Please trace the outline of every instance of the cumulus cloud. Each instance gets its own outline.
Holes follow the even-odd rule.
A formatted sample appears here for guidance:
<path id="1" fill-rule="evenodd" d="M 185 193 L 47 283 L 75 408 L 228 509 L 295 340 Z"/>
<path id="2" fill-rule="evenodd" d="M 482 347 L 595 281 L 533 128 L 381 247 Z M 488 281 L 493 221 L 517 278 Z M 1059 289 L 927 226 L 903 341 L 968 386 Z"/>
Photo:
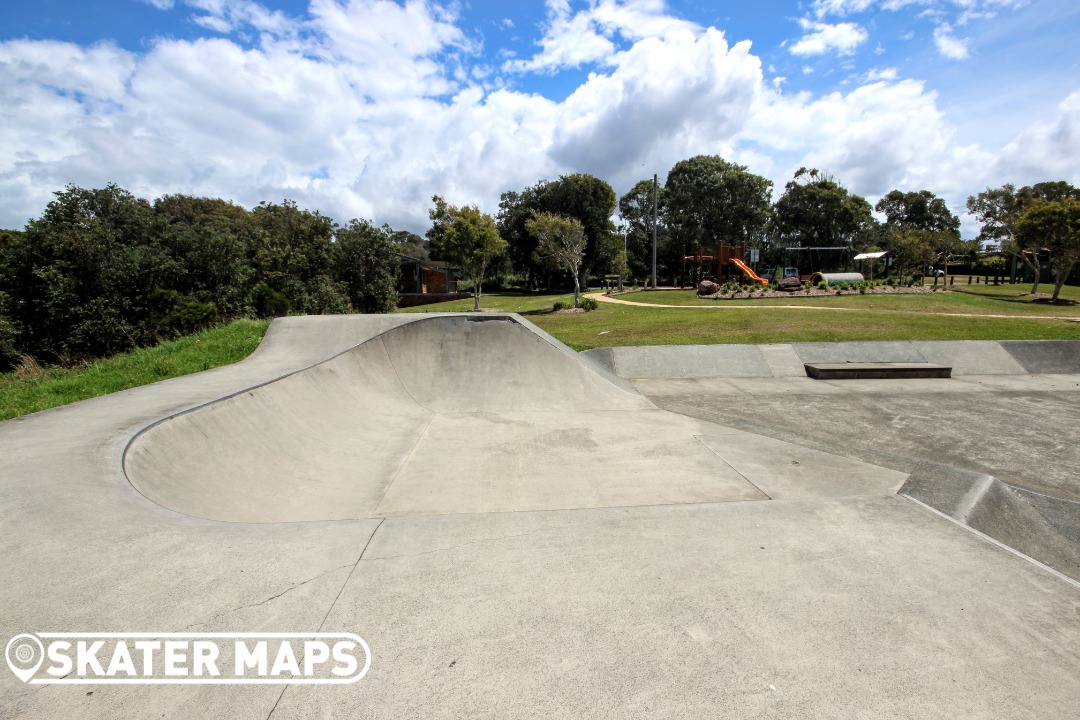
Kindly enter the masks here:
<path id="1" fill-rule="evenodd" d="M 885 68 L 883 69 L 873 69 L 868 72 L 865 77 L 867 82 L 886 81 L 894 81 L 898 79 L 899 75 L 897 68 Z"/>
<path id="2" fill-rule="evenodd" d="M 850 55 L 868 39 L 868 33 L 856 23 L 844 23 L 832 24 L 817 22 L 803 18 L 798 21 L 804 31 L 804 35 L 787 48 L 791 53 L 798 56 L 809 56 L 820 55 L 833 51 L 840 55 Z"/>
<path id="3" fill-rule="evenodd" d="M 248 26 L 258 31 L 284 35 L 292 29 L 292 22 L 283 12 L 270 10 L 252 0 L 185 0 L 186 4 L 204 12 L 192 18 L 198 24 L 219 33 L 229 33 L 238 28 Z"/>
<path id="4" fill-rule="evenodd" d="M 936 46 L 940 54 L 948 58 L 956 60 L 964 60 L 970 58 L 969 40 L 957 38 L 953 33 L 951 26 L 947 23 L 944 23 L 935 28 L 933 35 Z"/>
<path id="5" fill-rule="evenodd" d="M 829 15 L 843 16 L 865 12 L 877 8 L 888 11 L 899 11 L 911 6 L 928 8 L 934 12 L 957 10 L 973 19 L 980 15 L 993 16 L 993 8 L 1016 9 L 1027 5 L 1031 0 L 814 0 L 812 7 L 817 17 L 824 17 Z"/>
<path id="6" fill-rule="evenodd" d="M 696 31 L 700 29 L 696 24 L 667 15 L 664 0 L 600 0 L 577 12 L 572 12 L 568 0 L 548 0 L 548 23 L 539 44 L 543 50 L 531 58 L 510 61 L 504 66 L 506 70 L 518 72 L 553 71 L 564 68 L 575 68 L 588 63 L 611 64 L 618 49 L 616 39 L 637 40 L 642 38 L 663 36 L 671 32 Z"/>
<path id="7" fill-rule="evenodd" d="M 995 174 L 1004 177 L 1015 178 L 1014 183 L 1023 184 L 1062 179 L 1074 182 L 1078 182 L 1078 160 L 1080 156 L 1080 91 L 1072 93 L 1058 105 L 1054 118 L 1048 122 L 1038 121 L 1024 130 L 1002 150 L 995 168 Z"/>
<path id="8" fill-rule="evenodd" d="M 99 188 L 112 180 L 146 198 L 177 192 L 228 198 L 248 206 L 289 198 L 344 222 L 356 216 L 423 233 L 432 193 L 495 212 L 500 194 L 569 172 L 592 172 L 624 192 L 635 182 L 695 154 L 719 154 L 783 185 L 800 165 L 828 169 L 855 192 L 872 197 L 894 189 L 933 189 L 961 209 L 965 196 L 990 184 L 1062 177 L 1076 182 L 1080 156 L 1080 92 L 1069 96 L 1053 117 L 1020 133 L 997 161 L 989 149 L 960 143 L 934 92 L 890 67 L 854 77 L 852 89 L 823 95 L 787 92 L 784 83 L 766 74 L 748 42 L 731 43 L 721 31 L 667 18 L 662 3 L 599 1 L 576 13 L 553 1 L 553 17 L 586 17 L 589 30 L 610 44 L 592 54 L 589 76 L 562 101 L 515 89 L 476 59 L 476 45 L 452 11 L 418 0 L 313 0 L 303 21 L 240 11 L 249 4 L 201 1 L 196 12 L 264 28 L 257 43 L 211 34 L 196 40 L 160 39 L 136 54 L 107 43 L 86 47 L 60 42 L 20 40 L 0 42 L 0 227 L 19 227 L 67 183 Z M 573 61 L 542 46 L 534 73 Z"/>

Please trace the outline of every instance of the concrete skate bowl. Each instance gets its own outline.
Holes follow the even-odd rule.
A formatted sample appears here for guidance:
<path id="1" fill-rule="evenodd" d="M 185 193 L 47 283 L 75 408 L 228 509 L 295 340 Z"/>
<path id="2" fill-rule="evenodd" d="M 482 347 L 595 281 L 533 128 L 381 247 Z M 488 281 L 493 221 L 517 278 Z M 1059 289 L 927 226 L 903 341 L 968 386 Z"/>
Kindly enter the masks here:
<path id="1" fill-rule="evenodd" d="M 353 519 L 399 515 L 498 512 L 721 502 L 895 493 L 908 475 L 660 410 L 628 384 L 515 315 L 448 315 L 408 321 L 314 366 L 155 423 L 134 437 L 124 455 L 124 469 L 132 486 L 155 503 L 184 514 L 214 520 L 255 523 Z"/>
<path id="2" fill-rule="evenodd" d="M 135 437 L 125 453 L 124 468 L 133 486 L 152 501 L 187 514 L 214 519 L 253 522 L 371 517 L 393 479 L 438 415 L 451 413 L 564 412 L 586 407 L 611 410 L 650 408 L 652 404 L 577 361 L 573 353 L 505 316 L 460 316 L 417 320 L 387 331 L 313 367 L 156 423 Z"/>

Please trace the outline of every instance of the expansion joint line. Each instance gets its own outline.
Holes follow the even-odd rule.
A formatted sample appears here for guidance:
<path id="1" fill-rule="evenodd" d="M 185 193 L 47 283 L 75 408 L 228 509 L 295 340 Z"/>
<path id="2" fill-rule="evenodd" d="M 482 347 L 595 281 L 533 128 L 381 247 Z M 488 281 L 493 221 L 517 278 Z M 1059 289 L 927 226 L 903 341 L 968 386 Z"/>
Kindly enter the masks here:
<path id="1" fill-rule="evenodd" d="M 391 479 L 375 507 L 375 513 L 378 513 L 382 503 L 393 485 L 396 481 L 418 447 L 428 431 L 437 414 L 433 413 L 429 418 L 422 432 L 418 435 L 416 440 Z"/>
<path id="2" fill-rule="evenodd" d="M 357 559 L 352 566 L 349 573 L 343 582 L 338 592 L 329 607 L 316 632 L 322 632 L 328 618 L 351 579 L 363 557 L 379 529 L 380 529 L 386 518 L 381 518 L 367 540 Z M 284 685 L 273 706 L 267 716 L 267 720 L 270 720 L 275 712 L 284 694 L 291 685 Z"/>
<path id="3" fill-rule="evenodd" d="M 768 500 L 774 499 L 754 482 L 732 465 L 715 450 L 704 441 L 703 436 L 698 435 L 694 438 L 700 444 L 709 452 L 717 458 L 721 462 L 733 471 L 747 483 L 757 490 Z"/>

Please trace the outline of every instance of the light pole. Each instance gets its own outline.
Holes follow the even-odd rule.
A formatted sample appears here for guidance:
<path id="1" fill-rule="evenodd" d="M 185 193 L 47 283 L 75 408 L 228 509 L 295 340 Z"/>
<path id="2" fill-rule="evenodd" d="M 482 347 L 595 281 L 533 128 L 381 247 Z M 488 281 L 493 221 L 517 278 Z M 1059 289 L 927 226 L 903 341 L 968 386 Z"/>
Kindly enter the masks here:
<path id="1" fill-rule="evenodd" d="M 658 183 L 657 174 L 654 174 L 653 201 L 652 243 L 652 289 L 657 289 L 657 205 Z"/>

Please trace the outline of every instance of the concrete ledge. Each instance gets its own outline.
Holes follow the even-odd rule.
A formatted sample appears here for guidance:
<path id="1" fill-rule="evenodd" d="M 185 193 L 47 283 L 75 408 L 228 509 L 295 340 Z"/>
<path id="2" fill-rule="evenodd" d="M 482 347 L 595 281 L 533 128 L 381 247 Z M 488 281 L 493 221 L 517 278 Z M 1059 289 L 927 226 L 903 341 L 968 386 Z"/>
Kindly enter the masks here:
<path id="1" fill-rule="evenodd" d="M 807 376 L 815 379 L 830 380 L 859 379 L 899 379 L 922 378 L 951 378 L 952 367 L 927 363 L 853 363 L 805 363 L 804 366 Z"/>
<path id="2" fill-rule="evenodd" d="M 951 367 L 951 375 L 913 375 L 909 377 L 1007 376 L 1027 376 L 1035 374 L 1080 374 L 1080 341 L 881 341 L 871 342 L 771 344 L 765 345 L 713 345 L 649 346 L 602 348 L 586 351 L 585 355 L 618 376 L 630 379 L 773 378 L 804 376 L 806 365 L 869 363 L 876 364 L 915 364 L 925 367 L 934 365 Z M 882 377 L 902 377 L 895 373 Z"/>

